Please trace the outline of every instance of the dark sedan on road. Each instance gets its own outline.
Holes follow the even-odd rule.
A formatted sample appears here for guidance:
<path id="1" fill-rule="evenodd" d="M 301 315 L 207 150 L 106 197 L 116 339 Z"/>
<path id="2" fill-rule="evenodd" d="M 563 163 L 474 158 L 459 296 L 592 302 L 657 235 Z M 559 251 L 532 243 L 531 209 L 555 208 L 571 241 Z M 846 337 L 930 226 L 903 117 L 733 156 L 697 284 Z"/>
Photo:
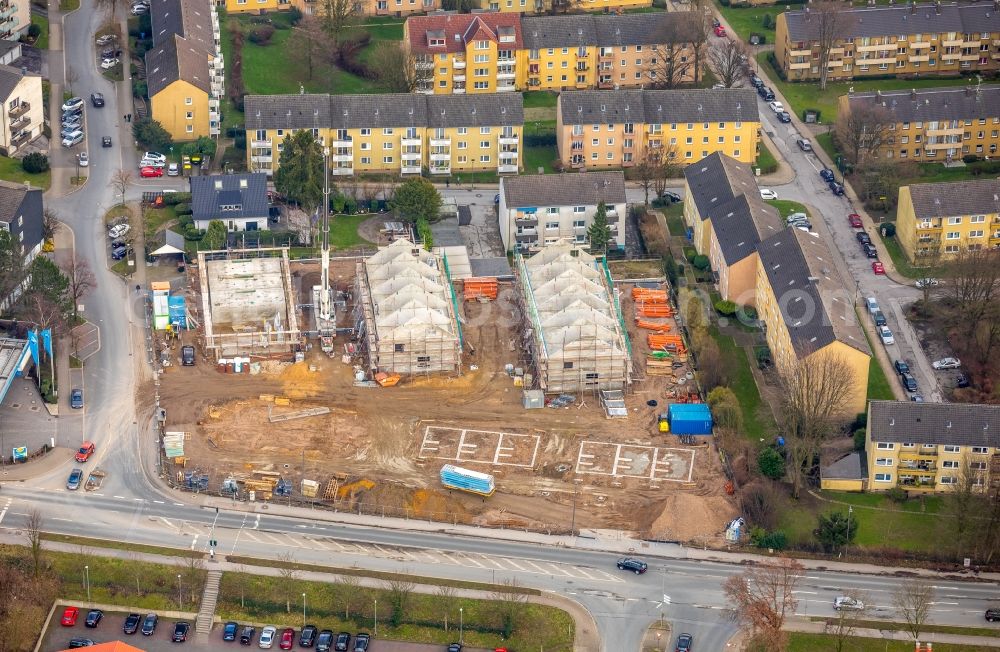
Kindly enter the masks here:
<path id="1" fill-rule="evenodd" d="M 675 649 L 675 652 L 692 652 L 693 636 L 687 633 L 681 633 L 678 637 Z"/>
<path id="2" fill-rule="evenodd" d="M 617 561 L 617 568 L 621 570 L 627 570 L 635 573 L 636 574 L 641 574 L 646 572 L 648 568 L 647 564 L 641 560 L 629 557 L 621 559 Z"/>
<path id="3" fill-rule="evenodd" d="M 825 168 L 819 171 L 819 175 L 823 181 L 828 182 L 835 180 L 835 174 L 831 169 Z"/>
<path id="4" fill-rule="evenodd" d="M 828 182 L 828 186 L 831 191 L 835 195 L 843 195 L 845 191 L 843 185 L 835 181 Z"/>
<path id="5" fill-rule="evenodd" d="M 782 111 L 777 114 L 778 119 L 782 123 L 791 123 L 791 118 L 790 114 L 786 111 Z"/>
<path id="6" fill-rule="evenodd" d="M 80 409 L 84 407 L 83 390 L 78 388 L 71 389 L 70 402 L 71 408 L 76 409 Z"/>

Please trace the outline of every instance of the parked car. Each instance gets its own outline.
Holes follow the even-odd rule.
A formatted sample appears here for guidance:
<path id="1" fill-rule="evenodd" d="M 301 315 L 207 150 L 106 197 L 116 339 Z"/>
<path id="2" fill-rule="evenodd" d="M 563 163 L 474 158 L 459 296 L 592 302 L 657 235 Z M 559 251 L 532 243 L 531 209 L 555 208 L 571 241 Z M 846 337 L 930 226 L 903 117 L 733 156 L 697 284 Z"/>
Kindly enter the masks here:
<path id="1" fill-rule="evenodd" d="M 188 635 L 190 628 L 190 624 L 182 621 L 180 622 L 176 622 L 174 628 L 172 636 L 172 642 L 183 642 L 187 640 Z"/>
<path id="2" fill-rule="evenodd" d="M 782 111 L 777 114 L 778 119 L 782 123 L 791 123 L 791 118 L 790 114 L 786 111 Z"/>
<path id="3" fill-rule="evenodd" d="M 153 151 L 147 151 L 141 156 L 142 160 L 157 161 L 163 164 L 167 163 L 167 157 L 160 153 Z"/>
<path id="4" fill-rule="evenodd" d="M 914 393 L 918 391 L 918 388 L 916 380 L 912 374 L 908 373 L 901 373 L 900 378 L 901 382 L 904 388 L 907 392 Z"/>
<path id="5" fill-rule="evenodd" d="M 223 629 L 222 635 L 223 641 L 234 641 L 237 635 L 239 626 L 238 623 L 230 621 L 226 623 Z"/>
<path id="6" fill-rule="evenodd" d="M 71 390 L 70 401 L 71 408 L 76 409 L 82 409 L 84 406 L 83 390 L 79 388 L 74 388 Z"/>
<path id="7" fill-rule="evenodd" d="M 163 176 L 163 169 L 159 167 L 145 166 L 140 169 L 140 177 L 145 178 L 157 178 Z"/>
<path id="8" fill-rule="evenodd" d="M 196 361 L 195 358 L 195 349 L 193 346 L 187 345 L 182 347 L 181 352 L 181 356 L 182 366 L 194 366 Z"/>
<path id="9" fill-rule="evenodd" d="M 72 97 L 64 102 L 61 107 L 63 112 L 70 111 L 82 111 L 84 104 L 84 100 L 79 97 Z"/>
<path id="10" fill-rule="evenodd" d="M 89 158 L 87 152 L 84 151 L 77 154 L 78 163 L 80 167 L 89 167 Z"/>
<path id="11" fill-rule="evenodd" d="M 691 634 L 685 633 L 681 633 L 678 637 L 674 652 L 692 652 L 693 637 Z"/>
<path id="12" fill-rule="evenodd" d="M 866 307 L 869 313 L 873 313 L 876 311 L 880 310 L 879 306 L 875 297 L 865 297 L 865 303 Z"/>
<path id="13" fill-rule="evenodd" d="M 171 162 L 167 167 L 167 176 L 179 176 L 180 172 L 178 164 Z"/>
<path id="14" fill-rule="evenodd" d="M 128 248 L 124 246 L 113 248 L 111 255 L 111 259 L 118 261 L 123 259 L 127 256 Z"/>
<path id="15" fill-rule="evenodd" d="M 861 600 L 848 596 L 838 596 L 834 602 L 834 610 L 864 610 L 865 606 Z"/>
<path id="16" fill-rule="evenodd" d="M 879 309 L 872 314 L 872 318 L 876 326 L 883 326 L 887 325 L 887 321 L 883 313 Z"/>
<path id="17" fill-rule="evenodd" d="M 834 195 L 843 195 L 845 191 L 843 185 L 835 181 L 831 181 L 827 183 L 829 188 Z"/>
<path id="18" fill-rule="evenodd" d="M 79 129 L 82 125 L 82 114 L 68 113 L 61 116 L 60 126 L 64 131 L 67 128 Z"/>
<path id="19" fill-rule="evenodd" d="M 121 223 L 113 226 L 109 229 L 108 236 L 114 239 L 121 238 L 129 232 L 130 228 L 129 224 L 125 223 Z"/>
<path id="20" fill-rule="evenodd" d="M 970 382 L 967 377 L 963 374 L 959 374 L 956 378 L 956 388 L 966 388 L 970 386 Z"/>
<path id="21" fill-rule="evenodd" d="M 258 641 L 258 647 L 262 649 L 271 649 L 277 630 L 275 626 L 268 625 L 261 630 L 261 634 Z"/>
<path id="22" fill-rule="evenodd" d="M 82 638 L 74 638 L 69 641 L 68 645 L 68 649 L 74 649 L 93 646 L 96 644 L 92 639 Z"/>
<path id="23" fill-rule="evenodd" d="M 819 175 L 824 182 L 834 181 L 835 177 L 835 173 L 832 170 L 827 168 L 824 168 L 819 171 Z"/>
<path id="24" fill-rule="evenodd" d="M 121 61 L 117 58 L 111 58 L 107 59 L 102 59 L 100 66 L 103 70 L 108 70 L 118 65 Z"/>
<path id="25" fill-rule="evenodd" d="M 626 558 L 619 559 L 616 564 L 617 568 L 621 570 L 627 570 L 637 574 L 644 574 L 648 569 L 648 565 L 644 562 L 638 559 L 629 557 L 624 557 Z"/>
<path id="26" fill-rule="evenodd" d="M 299 637 L 299 647 L 304 648 L 310 648 L 314 645 L 317 633 L 317 629 L 315 625 L 306 625 L 302 630 Z"/>
<path id="27" fill-rule="evenodd" d="M 75 456 L 75 460 L 80 463 L 84 463 L 88 461 L 90 456 L 94 454 L 95 450 L 95 446 L 93 442 L 89 441 L 83 441 Z M 96 627 L 97 624 L 103 616 L 103 613 L 99 610 L 94 610 L 89 612 L 87 618 L 87 627 Z M 96 619 L 93 625 L 90 624 L 91 618 L 93 615 Z"/>
<path id="28" fill-rule="evenodd" d="M 88 611 L 85 621 L 85 626 L 88 628 L 96 628 L 103 618 L 103 611 L 97 609 Z M 89 442 L 84 442 L 84 445 L 89 444 L 91 449 L 90 452 L 93 453 L 93 444 Z M 79 452 L 76 459 L 80 462 L 79 457 Z"/>
<path id="29" fill-rule="evenodd" d="M 351 635 L 346 632 L 342 632 L 337 635 L 334 645 L 335 652 L 347 652 L 349 648 L 351 639 Z"/>
<path id="30" fill-rule="evenodd" d="M 921 402 L 925 402 L 925 401 L 924 397 L 920 394 L 911 394 L 910 397 L 911 402 L 915 402 L 919 403 Z"/>
<path id="31" fill-rule="evenodd" d="M 155 631 L 158 621 L 158 617 L 154 612 L 146 615 L 141 628 L 141 635 L 151 636 Z"/>
<path id="32" fill-rule="evenodd" d="M 67 480 L 66 487 L 69 490 L 73 491 L 78 490 L 82 482 L 83 476 L 83 470 L 75 467 L 71 472 Z"/>
<path id="33" fill-rule="evenodd" d="M 663 192 L 661 196 L 664 200 L 670 201 L 672 203 L 679 203 L 683 201 L 682 196 L 678 193 L 668 190 Z"/>
<path id="34" fill-rule="evenodd" d="M 755 73 L 751 73 L 749 78 L 752 85 L 756 88 L 758 88 L 764 85 L 763 80 Z"/>
<path id="35" fill-rule="evenodd" d="M 131 613 L 126 618 L 123 625 L 123 633 L 129 635 L 135 634 L 139 626 L 141 616 L 136 613 Z"/>
<path id="36" fill-rule="evenodd" d="M 897 373 L 897 374 L 909 373 L 910 370 L 908 365 L 905 361 L 899 360 L 894 360 L 894 367 Z"/>
<path id="37" fill-rule="evenodd" d="M 136 4 L 131 7 L 131 13 L 136 16 L 148 13 L 148 8 L 142 4 Z"/>
<path id="38" fill-rule="evenodd" d="M 769 101 L 768 106 L 775 114 L 780 113 L 784 111 L 784 107 L 782 102 L 778 101 Z"/>
<path id="39" fill-rule="evenodd" d="M 797 139 L 796 143 L 800 149 L 804 152 L 812 152 L 813 150 L 811 143 L 808 139 Z"/>
<path id="40" fill-rule="evenodd" d="M 862 244 L 862 249 L 866 256 L 871 259 L 874 259 L 878 257 L 878 252 L 874 245 L 867 243 Z"/>
<path id="41" fill-rule="evenodd" d="M 769 102 L 774 100 L 775 96 L 772 90 L 764 85 L 758 87 L 758 93 L 765 102 Z"/>
<path id="42" fill-rule="evenodd" d="M 291 628 L 286 628 L 282 631 L 279 643 L 279 648 L 282 650 L 289 650 L 293 647 L 295 635 L 295 630 Z"/>
<path id="43" fill-rule="evenodd" d="M 915 283 L 915 287 L 921 289 L 927 287 L 937 287 L 939 284 L 939 279 L 929 277 L 927 278 L 918 279 Z"/>
<path id="44" fill-rule="evenodd" d="M 111 34 L 106 34 L 96 38 L 96 44 L 100 46 L 108 44 L 115 40 L 115 35 Z"/>
<path id="45" fill-rule="evenodd" d="M 985 612 L 985 619 L 989 622 L 993 622 L 1000 621 L 1000 608 L 988 608 Z"/>
<path id="46" fill-rule="evenodd" d="M 70 627 L 75 626 L 79 615 L 79 608 L 74 606 L 69 606 L 64 609 L 60 622 L 62 626 Z"/>
<path id="47" fill-rule="evenodd" d="M 772 189 L 761 188 L 759 192 L 762 200 L 777 200 L 778 196 Z"/>
<path id="48" fill-rule="evenodd" d="M 330 652 L 332 647 L 334 634 L 331 630 L 325 629 L 320 632 L 317 638 L 316 647 L 317 652 Z"/>
<path id="49" fill-rule="evenodd" d="M 102 136 L 102 147 L 107 148 L 113 147 L 112 146 L 112 138 L 108 136 L 104 136 L 103 138 Z"/>
<path id="50" fill-rule="evenodd" d="M 82 142 L 85 136 L 83 131 L 77 130 L 64 137 L 62 141 L 62 145 L 67 148 L 70 148 Z"/>
<path id="51" fill-rule="evenodd" d="M 240 636 L 240 644 L 246 646 L 251 645 L 255 636 L 256 632 L 256 628 L 251 625 L 246 625 L 243 629 Z"/>
<path id="52" fill-rule="evenodd" d="M 448 645 L 447 652 L 462 652 L 462 643 L 453 643 Z"/>
<path id="53" fill-rule="evenodd" d="M 891 345 L 895 343 L 893 335 L 890 329 L 886 326 L 878 327 L 878 334 L 884 345 Z"/>
<path id="54" fill-rule="evenodd" d="M 105 101 L 102 93 L 97 92 L 91 94 L 91 100 L 93 107 L 97 108 L 105 106 Z"/>
<path id="55" fill-rule="evenodd" d="M 370 635 L 367 633 L 358 633 L 355 638 L 354 652 L 367 652 L 369 647 L 370 639 Z"/>
<path id="56" fill-rule="evenodd" d="M 863 228 L 863 224 L 860 215 L 853 213 L 848 215 L 848 220 L 850 227 L 858 229 Z"/>
<path id="57" fill-rule="evenodd" d="M 859 243 L 866 244 L 871 244 L 871 237 L 865 231 L 860 231 L 855 234 L 856 239 Z"/>
<path id="58" fill-rule="evenodd" d="M 959 359 L 952 357 L 948 357 L 932 362 L 933 369 L 942 370 L 959 368 L 961 364 Z"/>
<path id="59" fill-rule="evenodd" d="M 884 266 L 882 262 L 876 260 L 872 262 L 872 270 L 875 275 L 884 275 L 885 271 Z"/>

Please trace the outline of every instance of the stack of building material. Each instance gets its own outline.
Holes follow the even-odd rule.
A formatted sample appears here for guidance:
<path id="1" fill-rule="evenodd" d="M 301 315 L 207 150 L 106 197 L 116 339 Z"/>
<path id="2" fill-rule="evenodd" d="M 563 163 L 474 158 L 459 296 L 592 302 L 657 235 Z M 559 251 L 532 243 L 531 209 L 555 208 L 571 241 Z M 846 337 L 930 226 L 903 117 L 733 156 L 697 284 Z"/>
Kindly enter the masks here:
<path id="1" fill-rule="evenodd" d="M 677 335 L 671 335 L 656 333 L 649 333 L 647 336 L 647 343 L 651 349 L 681 353 L 686 353 L 686 349 L 683 343 L 681 336 Z"/>
<path id="2" fill-rule="evenodd" d="M 176 460 L 180 458 L 181 462 L 178 463 L 183 463 L 184 453 L 184 443 L 185 433 L 181 432 L 166 432 L 162 439 L 166 457 L 171 460 Z"/>
<path id="3" fill-rule="evenodd" d="M 465 301 L 476 300 L 496 300 L 498 293 L 498 282 L 496 278 L 486 278 L 474 277 L 463 280 L 463 295 Z"/>
<path id="4" fill-rule="evenodd" d="M 449 464 L 443 466 L 440 472 L 440 478 L 442 483 L 446 488 L 459 490 L 484 496 L 491 496 L 495 491 L 495 481 L 492 475 L 466 469 Z"/>

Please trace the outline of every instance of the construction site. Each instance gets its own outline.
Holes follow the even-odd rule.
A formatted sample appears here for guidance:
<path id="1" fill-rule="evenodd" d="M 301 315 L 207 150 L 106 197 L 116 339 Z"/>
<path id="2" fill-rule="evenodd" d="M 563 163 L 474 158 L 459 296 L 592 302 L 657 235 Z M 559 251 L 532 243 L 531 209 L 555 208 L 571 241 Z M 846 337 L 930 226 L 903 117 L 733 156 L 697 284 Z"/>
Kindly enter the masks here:
<path id="1" fill-rule="evenodd" d="M 737 511 L 725 491 L 726 481 L 709 432 L 673 432 L 668 415 L 669 405 L 700 403 L 692 369 L 662 278 L 629 284 L 615 280 L 603 262 L 571 245 L 559 245 L 516 263 L 515 281 L 484 277 L 453 280 L 443 259 L 400 239 L 367 259 L 332 259 L 328 274 L 336 333 L 318 338 L 298 325 L 311 323 L 313 290 L 323 276 L 318 261 L 290 262 L 285 251 L 258 256 L 204 255 L 189 271 L 185 294 L 194 328 L 158 342 L 176 361 L 178 346 L 193 345 L 201 352 L 196 365 L 166 364 L 159 379 L 159 401 L 164 410 L 164 475 L 179 487 L 257 501 L 301 501 L 337 510 L 563 533 L 580 529 L 628 531 L 651 538 L 709 543 L 718 540 Z M 488 491 L 448 484 L 456 467 L 472 482 L 489 478 Z"/>

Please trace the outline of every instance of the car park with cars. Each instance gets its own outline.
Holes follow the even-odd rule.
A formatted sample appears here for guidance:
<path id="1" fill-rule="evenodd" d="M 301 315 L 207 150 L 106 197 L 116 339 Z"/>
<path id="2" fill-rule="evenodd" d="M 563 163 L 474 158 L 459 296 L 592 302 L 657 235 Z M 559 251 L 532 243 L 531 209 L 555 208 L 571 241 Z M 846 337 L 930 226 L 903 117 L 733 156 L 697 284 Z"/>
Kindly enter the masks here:
<path id="1" fill-rule="evenodd" d="M 63 112 L 70 111 L 82 111 L 84 104 L 84 100 L 79 97 L 73 97 L 68 99 L 63 103 L 61 108 Z"/>
<path id="2" fill-rule="evenodd" d="M 279 643 L 279 649 L 284 650 L 289 650 L 293 648 L 295 637 L 295 630 L 292 628 L 284 628 L 282 631 Z"/>
<path id="3" fill-rule="evenodd" d="M 140 177 L 145 178 L 158 178 L 163 176 L 163 168 L 150 166 L 145 166 L 140 169 Z"/>
<path id="4" fill-rule="evenodd" d="M 64 609 L 60 622 L 61 626 L 71 627 L 76 625 L 79 614 L 79 608 L 74 606 L 69 606 Z"/>
<path id="5" fill-rule="evenodd" d="M 328 652 L 332 649 L 334 634 L 332 630 L 324 629 L 318 635 L 316 643 L 316 648 L 317 652 Z"/>
<path id="6" fill-rule="evenodd" d="M 258 640 L 258 647 L 261 649 L 270 649 L 272 646 L 278 629 L 274 626 L 269 625 L 262 628 L 260 636 Z"/>
<path id="7" fill-rule="evenodd" d="M 304 648 L 310 648 L 314 646 L 317 633 L 317 629 L 315 625 L 305 625 L 300 633 L 298 645 Z"/>
<path id="8" fill-rule="evenodd" d="M 782 102 L 774 100 L 768 103 L 768 107 L 775 113 L 780 113 L 784 111 L 784 107 Z"/>
<path id="9" fill-rule="evenodd" d="M 82 142 L 83 142 L 85 136 L 83 132 L 84 131 L 76 130 L 66 136 L 62 139 L 62 143 L 63 147 L 70 148 Z"/>
<path id="10" fill-rule="evenodd" d="M 94 646 L 95 642 L 91 639 L 83 638 L 74 638 L 69 641 L 68 645 L 68 649 L 75 649 Z"/>
<path id="11" fill-rule="evenodd" d="M 354 652 L 367 652 L 369 647 L 370 641 L 370 635 L 367 633 L 358 633 L 355 638 Z"/>
<path id="12" fill-rule="evenodd" d="M 334 648 L 334 652 L 348 652 L 351 640 L 351 635 L 347 632 L 340 632 L 335 639 Z"/>
<path id="13" fill-rule="evenodd" d="M 824 182 L 827 182 L 835 180 L 835 175 L 832 169 L 824 168 L 819 171 L 819 175 Z"/>
<path id="14" fill-rule="evenodd" d="M 255 636 L 256 632 L 256 628 L 251 625 L 245 625 L 240 635 L 240 644 L 246 646 L 251 645 Z"/>
<path id="15" fill-rule="evenodd" d="M 158 621 L 158 617 L 154 612 L 146 615 L 143 621 L 141 629 L 141 634 L 147 636 L 151 636 L 155 631 Z"/>
<path id="16" fill-rule="evenodd" d="M 843 185 L 835 181 L 828 182 L 828 186 L 831 191 L 834 195 L 843 195 L 845 191 Z"/>
<path id="17" fill-rule="evenodd" d="M 171 638 L 172 642 L 182 642 L 186 641 L 190 630 L 190 624 L 186 622 L 181 621 L 175 623 L 173 633 Z"/>
<path id="18" fill-rule="evenodd" d="M 916 393 L 918 389 L 917 381 L 913 375 L 909 373 L 900 373 L 900 379 L 901 383 L 906 391 L 910 393 Z"/>

